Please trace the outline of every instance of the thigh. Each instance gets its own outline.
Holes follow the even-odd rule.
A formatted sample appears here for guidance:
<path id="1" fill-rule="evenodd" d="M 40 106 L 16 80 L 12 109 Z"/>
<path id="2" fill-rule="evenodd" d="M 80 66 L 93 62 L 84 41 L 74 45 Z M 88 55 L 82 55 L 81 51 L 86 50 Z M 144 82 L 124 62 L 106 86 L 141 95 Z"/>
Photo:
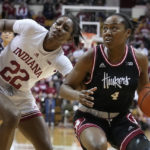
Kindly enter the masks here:
<path id="1" fill-rule="evenodd" d="M 140 134 L 140 135 L 135 136 L 129 143 L 126 148 L 126 150 L 134 150 L 132 149 L 139 150 L 150 150 L 150 142 L 144 134 Z"/>
<path id="2" fill-rule="evenodd" d="M 135 119 L 132 115 L 131 113 L 127 113 L 126 115 L 119 117 L 115 119 L 114 120 L 112 123 L 111 131 L 112 135 L 110 141 L 111 144 L 119 148 L 119 146 L 121 150 L 126 148 L 127 144 L 136 136 L 140 134 L 143 134 L 143 132 Z"/>
<path id="3" fill-rule="evenodd" d="M 33 145 L 35 146 L 36 150 L 51 150 L 52 148 L 51 149 L 50 135 L 48 127 L 45 122 L 42 116 L 38 116 L 40 117 L 36 117 L 28 119 L 25 120 L 20 122 L 19 124 L 19 128 L 26 138 L 30 140 Z"/>
<path id="4" fill-rule="evenodd" d="M 0 94 L 0 119 L 4 120 L 8 118 L 6 117 L 8 117 L 15 113 L 18 109 L 15 105 L 8 97 L 1 93 Z"/>
<path id="5" fill-rule="evenodd" d="M 41 113 L 36 103 L 35 99 L 32 94 L 31 91 L 21 91 L 19 89 L 11 99 L 12 101 L 16 106 L 19 110 L 21 114 L 21 120 L 25 120 L 30 118 L 33 117 L 41 115 Z"/>
<path id="6" fill-rule="evenodd" d="M 102 120 L 93 116 L 92 115 L 83 113 L 79 111 L 77 111 L 74 118 L 74 127 L 76 135 L 80 143 L 83 148 L 84 149 L 88 149 L 92 150 L 94 148 L 99 147 L 99 148 L 103 146 L 103 147 L 107 147 L 107 140 L 105 132 L 106 132 L 107 122 L 104 120 Z M 105 129 L 104 127 L 105 125 Z"/>

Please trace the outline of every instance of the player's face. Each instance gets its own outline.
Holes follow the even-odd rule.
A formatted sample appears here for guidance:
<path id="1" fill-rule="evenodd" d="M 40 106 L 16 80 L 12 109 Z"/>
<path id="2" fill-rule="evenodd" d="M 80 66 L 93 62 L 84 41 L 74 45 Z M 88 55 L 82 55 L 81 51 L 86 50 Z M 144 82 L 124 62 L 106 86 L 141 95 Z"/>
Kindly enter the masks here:
<path id="1" fill-rule="evenodd" d="M 14 33 L 12 32 L 2 32 L 1 35 L 1 37 L 4 42 L 8 42 L 9 43 L 14 37 Z"/>
<path id="2" fill-rule="evenodd" d="M 50 36 L 53 37 L 57 40 L 62 41 L 60 42 L 64 43 L 70 40 L 72 36 L 73 28 L 73 23 L 71 19 L 67 17 L 61 17 L 57 19 L 55 23 L 51 26 L 50 31 Z"/>
<path id="3" fill-rule="evenodd" d="M 122 24 L 123 18 L 119 16 L 112 16 L 108 17 L 105 21 L 103 26 L 103 30 L 102 34 L 104 43 L 108 48 L 112 48 L 126 43 L 126 41 L 129 36 L 129 32 L 128 30 L 130 29 L 125 29 L 125 27 L 123 23 Z"/>

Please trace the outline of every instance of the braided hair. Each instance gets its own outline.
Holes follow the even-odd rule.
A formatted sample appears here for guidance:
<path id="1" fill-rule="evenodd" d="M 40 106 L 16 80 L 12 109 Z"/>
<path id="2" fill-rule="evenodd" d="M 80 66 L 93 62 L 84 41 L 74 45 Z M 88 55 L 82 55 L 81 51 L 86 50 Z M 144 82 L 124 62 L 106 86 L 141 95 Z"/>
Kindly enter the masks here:
<path id="1" fill-rule="evenodd" d="M 73 24 L 73 30 L 72 34 L 75 45 L 78 46 L 80 42 L 80 38 L 83 38 L 81 31 L 81 28 L 80 28 L 78 19 L 70 13 L 66 14 L 63 16 L 70 18 L 72 20 Z"/>

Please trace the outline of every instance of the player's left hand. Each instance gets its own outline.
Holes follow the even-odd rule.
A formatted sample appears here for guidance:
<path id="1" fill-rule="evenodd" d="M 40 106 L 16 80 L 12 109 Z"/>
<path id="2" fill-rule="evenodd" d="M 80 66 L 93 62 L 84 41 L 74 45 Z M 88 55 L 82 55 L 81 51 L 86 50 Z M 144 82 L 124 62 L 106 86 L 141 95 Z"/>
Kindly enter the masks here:
<path id="1" fill-rule="evenodd" d="M 79 98 L 78 99 L 82 105 L 89 107 L 93 107 L 94 103 L 93 100 L 94 102 L 94 97 L 92 96 L 97 89 L 97 87 L 92 88 L 87 90 L 81 90 L 80 95 L 79 93 Z"/>

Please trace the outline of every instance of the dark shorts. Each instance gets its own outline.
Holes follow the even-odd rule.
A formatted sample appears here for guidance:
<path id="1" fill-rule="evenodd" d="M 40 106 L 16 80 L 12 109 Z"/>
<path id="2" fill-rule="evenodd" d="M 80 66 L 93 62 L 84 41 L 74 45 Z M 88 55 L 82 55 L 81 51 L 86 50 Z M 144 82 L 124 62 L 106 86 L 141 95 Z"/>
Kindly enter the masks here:
<path id="1" fill-rule="evenodd" d="M 75 114 L 74 119 L 74 127 L 76 135 L 79 141 L 80 141 L 80 135 L 83 130 L 89 127 L 95 127 L 103 129 L 104 133 L 105 132 L 108 142 L 114 147 L 121 150 L 125 150 L 128 143 L 136 136 L 140 134 L 144 134 L 137 122 L 134 118 L 130 112 L 125 112 L 127 113 L 120 114 L 116 117 L 110 121 L 109 121 L 105 119 L 99 118 L 87 113 L 82 112 L 78 110 Z M 81 144 L 82 146 L 82 143 Z"/>

